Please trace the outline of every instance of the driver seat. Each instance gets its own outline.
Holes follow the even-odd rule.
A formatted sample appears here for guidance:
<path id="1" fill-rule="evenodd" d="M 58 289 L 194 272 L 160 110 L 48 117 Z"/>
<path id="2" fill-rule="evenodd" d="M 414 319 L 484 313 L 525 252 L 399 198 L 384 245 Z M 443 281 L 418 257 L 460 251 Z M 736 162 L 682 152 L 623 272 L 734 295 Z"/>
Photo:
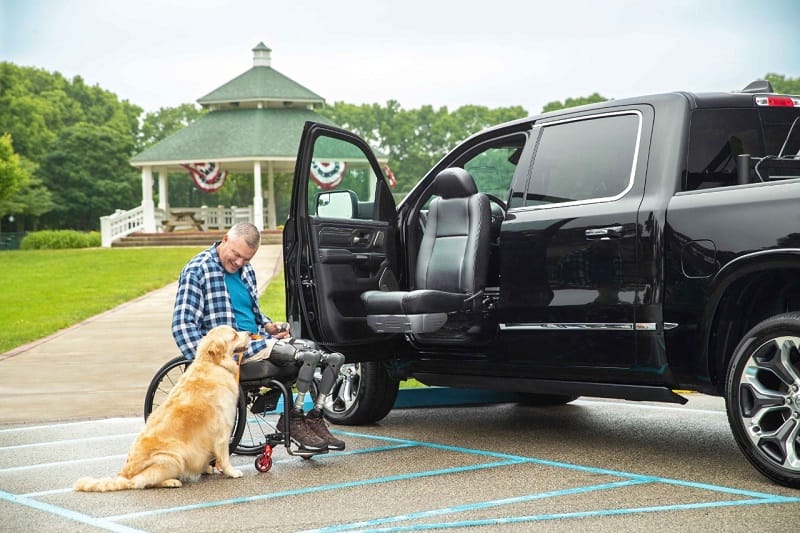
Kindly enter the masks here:
<path id="1" fill-rule="evenodd" d="M 396 290 L 373 290 L 362 293 L 361 298 L 365 308 L 368 325 L 377 333 L 431 333 L 441 328 L 447 320 L 448 314 L 463 310 L 480 295 L 486 285 L 490 248 L 491 211 L 488 196 L 479 192 L 472 176 L 462 168 L 452 167 L 441 171 L 434 180 L 433 193 L 440 196 L 431 201 L 417 259 L 413 289 L 408 291 Z"/>

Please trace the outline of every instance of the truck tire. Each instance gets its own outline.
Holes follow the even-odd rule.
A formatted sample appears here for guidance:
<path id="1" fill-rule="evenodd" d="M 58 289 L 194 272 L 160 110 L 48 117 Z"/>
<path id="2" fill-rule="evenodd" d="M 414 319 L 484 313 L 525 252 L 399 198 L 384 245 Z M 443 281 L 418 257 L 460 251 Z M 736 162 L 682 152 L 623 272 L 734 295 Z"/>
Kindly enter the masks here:
<path id="1" fill-rule="evenodd" d="M 772 481 L 789 487 L 800 488 L 800 313 L 784 313 L 766 319 L 747 332 L 735 350 L 727 369 L 725 384 L 725 396 L 728 419 L 738 446 L 751 464 L 760 472 Z"/>
<path id="2" fill-rule="evenodd" d="M 339 377 L 329 397 L 324 403 L 324 413 L 326 418 L 333 423 L 347 425 L 364 425 L 374 423 L 382 419 L 391 411 L 397 397 L 399 385 L 399 381 L 391 376 L 383 364 L 379 362 L 362 362 L 346 364 L 342 366 Z M 316 379 L 312 389 L 312 396 L 316 399 L 318 383 Z"/>

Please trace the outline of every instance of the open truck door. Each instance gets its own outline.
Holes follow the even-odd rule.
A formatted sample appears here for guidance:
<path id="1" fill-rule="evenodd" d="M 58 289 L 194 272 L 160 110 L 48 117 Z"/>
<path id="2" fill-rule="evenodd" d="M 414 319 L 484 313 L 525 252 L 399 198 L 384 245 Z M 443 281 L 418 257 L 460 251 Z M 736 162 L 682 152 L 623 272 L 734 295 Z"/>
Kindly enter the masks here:
<path id="1" fill-rule="evenodd" d="M 362 292 L 378 289 L 381 278 L 397 261 L 396 206 L 380 163 L 367 144 L 359 137 L 347 131 L 325 124 L 307 122 L 302 135 L 294 176 L 290 213 L 284 229 L 284 255 L 287 305 L 287 318 L 291 323 L 295 335 L 313 340 L 329 349 L 344 352 L 349 362 L 375 358 L 404 342 L 401 335 L 376 334 L 368 326 L 361 298 Z"/>

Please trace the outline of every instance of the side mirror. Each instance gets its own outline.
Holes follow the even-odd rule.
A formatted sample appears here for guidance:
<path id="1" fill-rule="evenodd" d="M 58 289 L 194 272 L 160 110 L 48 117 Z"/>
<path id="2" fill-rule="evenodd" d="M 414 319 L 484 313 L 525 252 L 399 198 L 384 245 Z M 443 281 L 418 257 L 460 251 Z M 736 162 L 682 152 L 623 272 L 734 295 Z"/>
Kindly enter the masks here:
<path id="1" fill-rule="evenodd" d="M 354 191 L 344 189 L 333 191 L 315 193 L 316 216 L 331 218 L 356 218 L 357 210 L 357 197 Z"/>

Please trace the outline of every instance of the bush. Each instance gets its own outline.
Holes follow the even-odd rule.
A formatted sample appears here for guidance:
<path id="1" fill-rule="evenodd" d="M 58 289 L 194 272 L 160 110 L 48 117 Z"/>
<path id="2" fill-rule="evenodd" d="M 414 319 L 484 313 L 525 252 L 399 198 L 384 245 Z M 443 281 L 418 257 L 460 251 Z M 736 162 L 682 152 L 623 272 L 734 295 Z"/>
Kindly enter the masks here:
<path id="1" fill-rule="evenodd" d="M 24 250 L 43 249 L 65 249 L 98 247 L 101 245 L 101 238 L 99 232 L 81 232 L 73 230 L 49 230 L 29 233 L 24 237 L 20 243 L 20 249 Z"/>

